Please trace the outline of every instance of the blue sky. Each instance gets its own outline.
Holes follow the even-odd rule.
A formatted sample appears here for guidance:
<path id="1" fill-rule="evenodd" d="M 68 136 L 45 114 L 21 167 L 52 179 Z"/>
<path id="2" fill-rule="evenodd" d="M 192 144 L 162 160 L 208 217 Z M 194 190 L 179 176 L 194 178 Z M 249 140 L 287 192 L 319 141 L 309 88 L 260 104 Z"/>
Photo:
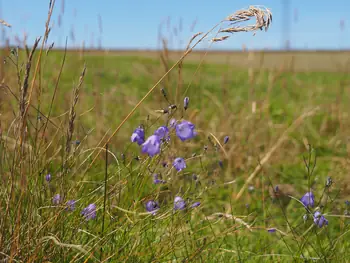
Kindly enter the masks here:
<path id="1" fill-rule="evenodd" d="M 219 21 L 238 10 L 253 5 L 262 5 L 270 8 L 273 14 L 273 24 L 267 33 L 259 32 L 254 36 L 250 33 L 241 33 L 233 35 L 229 40 L 214 45 L 213 49 L 241 49 L 243 45 L 250 49 L 279 49 L 284 46 L 284 38 L 289 37 L 291 49 L 342 49 L 350 47 L 350 19 L 349 15 L 350 5 L 350 0 L 335 0 L 331 1 L 319 0 L 289 0 L 289 13 L 290 28 L 288 36 L 282 32 L 285 24 L 283 5 L 284 0 L 218 0 L 214 1 L 184 0 L 171 1 L 151 0 L 102 0 L 98 1 L 92 0 L 56 0 L 55 10 L 52 19 L 53 28 L 49 39 L 49 43 L 55 42 L 55 46 L 63 46 L 67 36 L 69 47 L 81 47 L 84 40 L 86 47 L 98 47 L 100 42 L 103 48 L 142 49 L 154 49 L 159 48 L 159 32 L 168 39 L 170 48 L 174 49 L 183 48 L 194 33 L 208 30 Z M 36 37 L 43 35 L 49 0 L 0 0 L 0 17 L 12 25 L 11 29 L 5 28 L 5 35 L 11 39 L 11 43 L 15 44 L 15 35 L 23 40 L 24 33 L 28 36 L 27 42 L 30 46 Z M 99 28 L 99 16 L 102 23 L 102 33 Z M 209 43 L 208 39 L 200 48 L 205 48 Z M 340 25 L 342 19 L 345 25 L 342 31 Z M 58 17 L 61 13 L 61 22 L 59 27 Z M 74 39 L 70 33 L 74 31 Z"/>

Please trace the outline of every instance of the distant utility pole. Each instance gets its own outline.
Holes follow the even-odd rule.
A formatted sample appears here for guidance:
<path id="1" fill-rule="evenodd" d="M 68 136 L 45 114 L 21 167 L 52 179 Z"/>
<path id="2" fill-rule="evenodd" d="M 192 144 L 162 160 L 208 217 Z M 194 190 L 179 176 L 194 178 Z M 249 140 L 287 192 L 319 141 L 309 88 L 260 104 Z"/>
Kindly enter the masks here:
<path id="1" fill-rule="evenodd" d="M 282 22 L 282 48 L 286 50 L 289 50 L 290 48 L 290 8 L 290 0 L 281 0 L 282 2 L 282 13 L 283 17 Z"/>

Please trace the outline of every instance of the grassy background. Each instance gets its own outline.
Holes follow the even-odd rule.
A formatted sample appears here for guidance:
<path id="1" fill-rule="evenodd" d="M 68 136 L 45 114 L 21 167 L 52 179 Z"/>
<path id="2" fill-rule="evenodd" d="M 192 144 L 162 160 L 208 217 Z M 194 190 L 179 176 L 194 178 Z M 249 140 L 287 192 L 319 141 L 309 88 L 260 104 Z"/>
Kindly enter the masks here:
<path id="1" fill-rule="evenodd" d="M 349 256 L 347 235 L 349 228 L 344 213 L 350 189 L 349 170 L 349 75 L 319 62 L 325 55 L 312 52 L 313 62 L 297 52 L 292 61 L 296 66 L 288 67 L 292 54 L 239 53 L 236 58 L 224 62 L 221 54 L 208 54 L 208 59 L 200 60 L 195 56 L 185 61 L 181 68 L 177 67 L 145 101 L 108 144 L 111 153 L 107 161 L 103 152 L 92 167 L 88 168 L 93 150 L 110 135 L 134 106 L 174 62 L 175 55 L 164 52 L 119 54 L 92 52 L 68 52 L 53 104 L 50 107 L 64 52 L 54 50 L 43 56 L 41 70 L 36 80 L 33 105 L 45 115 L 53 108 L 46 133 L 42 133 L 45 120 L 33 107 L 29 112 L 26 142 L 33 150 L 26 149 L 22 162 L 18 162 L 18 153 L 15 149 L 18 125 L 18 103 L 13 95 L 20 96 L 16 68 L 9 60 L 1 66 L 3 85 L 0 91 L 1 127 L 0 171 L 1 175 L 1 249 L 5 257 L 27 262 L 49 261 L 54 262 L 95 262 L 102 260 L 114 262 L 167 262 L 172 261 L 227 262 L 306 261 L 302 258 L 313 257 L 321 261 L 345 262 Z M 140 124 L 145 125 L 147 136 L 172 117 L 179 119 L 183 117 L 195 124 L 199 135 L 189 142 L 181 143 L 173 134 L 171 142 L 160 156 L 151 160 L 130 142 L 131 133 Z M 294 200 L 284 211 L 267 194 L 270 185 L 289 184 L 296 188 L 295 198 L 299 199 L 307 190 L 311 181 L 317 201 L 322 199 L 330 226 L 320 229 L 313 226 L 311 217 L 305 224 L 302 218 L 306 210 Z M 80 140 L 80 145 L 73 144 L 67 167 L 65 148 L 73 88 L 77 86 L 84 63 L 87 69 L 76 107 L 73 141 Z M 249 185 L 255 188 L 251 191 L 245 190 L 240 200 L 234 200 L 249 176 L 282 136 L 284 139 Z M 172 199 L 178 194 L 192 201 L 201 200 L 201 207 L 181 213 L 172 214 Z M 68 213 L 61 207 L 51 206 L 54 193 L 65 193 L 65 199 L 78 199 L 76 212 Z M 188 168 L 178 175 L 172 169 L 159 165 L 163 161 L 170 163 L 177 156 L 188 158 Z M 96 203 L 98 209 L 96 221 L 84 222 L 79 212 L 90 203 Z M 157 216 L 144 215 L 144 202 L 155 198 L 161 202 L 161 210 Z M 314 150 L 311 155 L 317 157 L 317 165 L 309 178 L 302 158 L 308 155 L 309 143 Z M 169 105 L 160 91 L 162 87 L 166 90 L 169 102 L 179 107 L 171 116 L 158 112 Z M 106 212 L 103 212 L 105 166 L 107 162 L 108 175 Z M 151 175 L 156 172 L 169 181 L 164 185 L 153 185 Z M 317 113 L 302 119 L 297 127 L 288 130 L 300 116 L 318 106 Z M 224 136 L 230 136 L 229 143 L 220 149 L 211 133 L 222 143 Z M 185 113 L 181 107 L 184 96 L 190 97 L 190 107 Z M 328 175 L 335 182 L 329 190 L 324 188 Z M 26 61 L 25 52 L 19 51 L 19 65 Z M 48 184 L 44 178 L 49 171 L 54 179 Z M 279 229 L 275 234 L 266 232 L 271 227 Z M 199 176 L 199 182 L 192 181 L 193 172 Z M 101 233 L 101 223 L 105 216 L 105 230 Z M 23 170 L 28 183 L 21 181 Z M 246 61 L 240 68 L 236 60 Z M 316 65 L 310 72 L 310 64 Z M 249 225 L 242 224 L 238 217 Z M 214 213 L 225 213 L 221 217 Z"/>

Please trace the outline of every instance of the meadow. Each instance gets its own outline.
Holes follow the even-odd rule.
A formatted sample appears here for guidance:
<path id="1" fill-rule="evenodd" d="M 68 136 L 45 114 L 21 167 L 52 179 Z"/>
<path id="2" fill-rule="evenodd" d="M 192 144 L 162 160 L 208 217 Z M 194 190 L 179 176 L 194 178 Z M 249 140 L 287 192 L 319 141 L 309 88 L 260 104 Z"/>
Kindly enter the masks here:
<path id="1" fill-rule="evenodd" d="M 324 62 L 328 65 L 320 71 L 318 59 L 311 68 L 293 68 L 305 57 L 259 52 L 243 52 L 231 60 L 225 61 L 215 53 L 194 53 L 182 61 L 177 61 L 173 52 L 165 49 L 151 54 L 86 51 L 69 51 L 39 48 L 35 50 L 10 48 L 2 50 L 0 102 L 0 205 L 0 259 L 4 262 L 312 262 L 349 262 L 349 239 L 350 181 L 349 175 L 350 133 L 350 80 L 345 61 L 332 65 L 331 59 Z M 272 54 L 276 59 L 266 67 L 262 61 Z M 312 53 L 311 57 L 325 57 L 324 53 Z M 193 54 L 200 54 L 199 58 L 190 59 Z M 144 97 L 153 86 L 153 92 Z"/>

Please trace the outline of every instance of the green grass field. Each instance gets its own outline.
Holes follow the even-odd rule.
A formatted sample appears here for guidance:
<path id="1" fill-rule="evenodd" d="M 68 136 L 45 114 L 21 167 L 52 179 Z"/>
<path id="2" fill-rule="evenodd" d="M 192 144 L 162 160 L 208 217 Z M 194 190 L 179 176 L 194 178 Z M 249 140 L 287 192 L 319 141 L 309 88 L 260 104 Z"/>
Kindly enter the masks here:
<path id="1" fill-rule="evenodd" d="M 160 59 L 161 52 L 156 56 L 96 54 L 68 52 L 60 75 L 64 51 L 43 52 L 40 69 L 37 73 L 23 131 L 19 100 L 21 96 L 27 57 L 21 50 L 16 63 L 16 54 L 3 52 L 7 62 L 1 66 L 2 83 L 0 91 L 0 172 L 1 176 L 0 259 L 16 262 L 262 262 L 346 262 L 350 258 L 348 236 L 349 229 L 346 202 L 350 192 L 349 168 L 350 100 L 349 74 L 339 72 L 301 72 L 253 67 L 241 67 L 213 61 L 185 60 L 181 67 L 176 67 L 144 101 L 108 143 L 108 154 L 102 147 L 130 111 L 175 62 L 169 58 Z M 163 142 L 161 153 L 151 158 L 141 153 L 140 146 L 129 141 L 134 129 L 143 124 L 147 138 L 160 126 L 169 124 L 171 118 L 188 120 L 194 124 L 198 133 L 195 138 L 182 142 L 170 128 L 170 142 Z M 269 195 L 269 189 L 279 184 L 282 192 L 284 183 L 293 188 L 293 198 L 287 207 Z M 315 196 L 315 205 L 308 213 L 298 200 L 311 188 Z M 318 207 L 329 221 L 329 225 L 320 228 L 313 222 L 312 213 Z M 91 203 L 96 204 L 96 219 L 86 221 L 80 213 Z M 171 165 L 176 157 L 183 157 L 188 165 L 185 170 L 178 172 Z M 181 196 L 187 203 L 186 210 L 174 211 L 174 196 Z M 158 201 L 160 208 L 155 215 L 148 213 L 144 205 L 150 200 Z M 34 55 L 29 82 L 30 91 L 38 55 Z M 76 90 L 84 64 L 87 68 L 80 90 Z M 154 184 L 152 175 L 157 173 L 166 184 Z M 76 200 L 74 211 L 67 211 L 67 200 Z M 183 110 L 183 98 L 190 97 L 189 109 Z M 325 187 L 328 176 L 334 181 L 331 186 Z M 201 202 L 200 207 L 190 208 L 193 202 Z M 55 203 L 53 197 L 60 193 L 61 199 Z M 50 172 L 52 179 L 48 182 L 44 179 Z M 222 142 L 225 136 L 230 138 L 226 145 Z M 176 109 L 169 110 L 169 105 L 177 105 Z M 78 103 L 71 107 L 74 96 Z"/>

